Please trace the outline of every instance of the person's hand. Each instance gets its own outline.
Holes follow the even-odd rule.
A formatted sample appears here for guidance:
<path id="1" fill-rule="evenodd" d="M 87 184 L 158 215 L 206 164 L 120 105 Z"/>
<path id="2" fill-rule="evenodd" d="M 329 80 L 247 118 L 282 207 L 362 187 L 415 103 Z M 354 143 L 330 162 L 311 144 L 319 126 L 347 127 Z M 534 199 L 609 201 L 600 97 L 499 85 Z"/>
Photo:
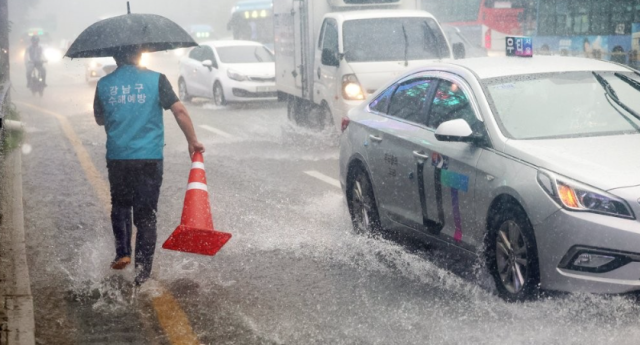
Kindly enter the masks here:
<path id="1" fill-rule="evenodd" d="M 195 141 L 197 142 L 191 143 L 189 145 L 189 151 L 190 157 L 193 156 L 194 152 L 199 152 L 204 153 L 205 151 L 204 145 L 202 143 Z"/>

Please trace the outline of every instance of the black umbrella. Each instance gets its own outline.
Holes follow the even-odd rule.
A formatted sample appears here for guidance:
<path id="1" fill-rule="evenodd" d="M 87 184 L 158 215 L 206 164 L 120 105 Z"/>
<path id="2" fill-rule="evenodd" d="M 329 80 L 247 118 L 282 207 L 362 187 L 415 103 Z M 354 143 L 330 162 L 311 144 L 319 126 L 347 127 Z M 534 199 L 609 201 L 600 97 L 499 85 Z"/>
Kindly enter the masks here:
<path id="1" fill-rule="evenodd" d="M 162 16 L 150 14 L 132 14 L 128 14 L 103 20 L 95 23 L 83 31 L 73 43 L 67 52 L 65 56 L 71 58 L 80 58 L 114 56 L 118 52 L 133 49 L 146 52 L 151 52 L 196 46 L 198 45 L 187 32 L 174 22 Z"/>

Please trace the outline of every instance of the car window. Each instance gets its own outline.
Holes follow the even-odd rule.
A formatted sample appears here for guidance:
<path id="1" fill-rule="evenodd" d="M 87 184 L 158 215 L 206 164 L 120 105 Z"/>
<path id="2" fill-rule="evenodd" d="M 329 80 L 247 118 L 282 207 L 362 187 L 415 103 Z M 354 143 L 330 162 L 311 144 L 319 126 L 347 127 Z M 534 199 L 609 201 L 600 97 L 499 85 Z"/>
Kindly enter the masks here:
<path id="1" fill-rule="evenodd" d="M 321 33 L 319 36 L 317 45 L 319 50 L 321 50 L 324 37 L 324 33 L 328 24 L 328 20 L 325 20 L 322 25 L 321 29 Z"/>
<path id="2" fill-rule="evenodd" d="M 392 95 L 395 90 L 397 85 L 394 85 L 390 87 L 377 97 L 374 101 L 370 103 L 369 108 L 374 111 L 383 114 L 387 114 L 388 109 Z"/>
<path id="3" fill-rule="evenodd" d="M 212 61 L 212 65 L 214 68 L 218 68 L 218 64 L 213 49 L 209 46 L 201 46 L 202 48 L 202 61 L 204 61 L 208 60 Z"/>
<path id="4" fill-rule="evenodd" d="M 640 121 L 633 114 L 619 106 L 607 95 L 605 89 L 591 72 L 566 72 L 559 73 L 497 78 L 486 82 L 496 118 L 504 135 L 514 139 L 536 139 L 602 136 L 640 133 Z M 635 73 L 629 72 L 614 73 L 610 72 L 600 72 L 599 75 L 603 78 L 622 104 L 635 113 L 640 113 L 640 92 L 634 87 L 636 83 L 640 83 L 640 78 Z"/>
<path id="5" fill-rule="evenodd" d="M 211 47 L 207 46 L 202 46 L 202 61 L 208 60 L 215 61 L 215 59 L 213 51 Z"/>
<path id="6" fill-rule="evenodd" d="M 388 111 L 389 115 L 417 123 L 424 124 L 426 121 L 427 110 L 425 106 L 427 103 L 426 101 L 432 80 L 428 79 L 413 79 L 399 85 L 391 98 Z"/>
<path id="7" fill-rule="evenodd" d="M 217 52 L 221 62 L 238 64 L 243 63 L 271 63 L 275 61 L 273 54 L 268 49 L 263 46 L 253 45 L 247 46 L 236 46 L 218 47 Z"/>
<path id="8" fill-rule="evenodd" d="M 343 46 L 346 61 L 355 62 L 425 60 L 448 57 L 450 53 L 447 43 L 436 21 L 430 18 L 377 18 L 375 19 L 361 19 L 345 21 L 342 26 Z"/>
<path id="9" fill-rule="evenodd" d="M 436 129 L 441 123 L 456 119 L 464 119 L 472 128 L 479 122 L 472 108 L 468 97 L 457 84 L 446 80 L 440 80 L 430 108 L 430 112 L 427 125 L 428 127 Z"/>
<path id="10" fill-rule="evenodd" d="M 323 41 L 322 46 L 323 50 L 328 49 L 334 53 L 338 53 L 339 49 L 338 36 L 338 32 L 335 24 L 331 21 L 327 21 L 325 27 L 325 31 L 323 37 Z"/>
<path id="11" fill-rule="evenodd" d="M 193 49 L 192 49 L 189 55 L 189 58 L 199 61 L 203 61 L 202 56 L 203 55 L 202 52 L 203 52 L 202 47 L 197 47 Z"/>

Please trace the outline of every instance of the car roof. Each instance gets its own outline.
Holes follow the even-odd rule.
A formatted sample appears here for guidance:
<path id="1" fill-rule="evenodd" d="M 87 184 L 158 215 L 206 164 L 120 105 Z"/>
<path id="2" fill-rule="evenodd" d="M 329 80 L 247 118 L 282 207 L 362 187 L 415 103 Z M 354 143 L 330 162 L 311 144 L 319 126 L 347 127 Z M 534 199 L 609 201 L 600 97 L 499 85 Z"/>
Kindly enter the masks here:
<path id="1" fill-rule="evenodd" d="M 518 57 L 490 57 L 474 58 L 457 60 L 451 64 L 464 67 L 472 71 L 481 79 L 531 74 L 566 72 L 595 71 L 629 72 L 630 69 L 621 65 L 604 61 L 594 59 L 573 57 L 547 56 L 535 56 L 530 58 Z"/>
<path id="2" fill-rule="evenodd" d="M 343 21 L 349 20 L 366 19 L 385 18 L 404 17 L 408 18 L 413 17 L 426 17 L 435 19 L 433 15 L 428 12 L 420 10 L 362 10 L 360 11 L 356 11 L 334 12 L 327 15 L 327 17 L 330 17 L 342 20 Z"/>
<path id="3" fill-rule="evenodd" d="M 237 40 L 218 40 L 214 41 L 210 41 L 199 44 L 202 45 L 207 45 L 216 48 L 220 47 L 239 46 L 263 46 L 261 43 L 253 41 Z"/>

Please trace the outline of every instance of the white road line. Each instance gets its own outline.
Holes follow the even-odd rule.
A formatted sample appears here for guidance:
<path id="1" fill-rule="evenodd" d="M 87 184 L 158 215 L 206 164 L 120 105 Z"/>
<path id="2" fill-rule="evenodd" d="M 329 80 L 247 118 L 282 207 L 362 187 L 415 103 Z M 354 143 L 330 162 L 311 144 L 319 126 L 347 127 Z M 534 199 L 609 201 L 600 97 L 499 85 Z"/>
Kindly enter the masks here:
<path id="1" fill-rule="evenodd" d="M 234 136 L 230 134 L 213 127 L 206 125 L 199 125 L 199 127 L 208 131 L 212 132 L 221 136 L 222 137 L 227 138 L 231 138 Z"/>
<path id="2" fill-rule="evenodd" d="M 341 188 L 340 182 L 337 180 L 333 178 L 321 173 L 317 171 L 311 170 L 313 171 L 304 171 L 304 173 L 315 178 L 338 188 Z"/>

